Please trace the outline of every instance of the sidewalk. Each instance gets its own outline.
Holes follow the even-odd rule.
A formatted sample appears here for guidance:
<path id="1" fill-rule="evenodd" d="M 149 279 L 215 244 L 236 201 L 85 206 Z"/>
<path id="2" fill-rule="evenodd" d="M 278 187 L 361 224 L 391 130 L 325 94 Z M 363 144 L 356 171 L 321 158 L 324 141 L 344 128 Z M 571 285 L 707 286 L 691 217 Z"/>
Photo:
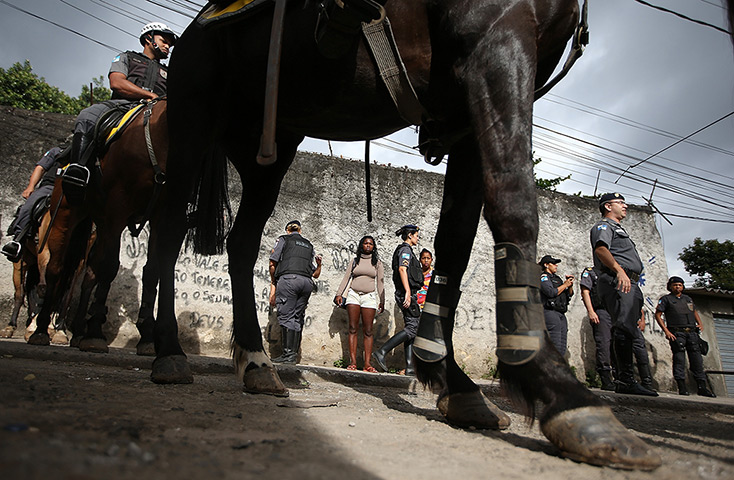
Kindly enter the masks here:
<path id="1" fill-rule="evenodd" d="M 13 357 L 54 361 L 85 363 L 131 369 L 150 370 L 153 358 L 137 356 L 133 349 L 110 348 L 109 354 L 101 354 L 82 352 L 77 349 L 66 346 L 51 346 L 43 347 L 28 345 L 22 338 L 0 339 L 0 357 Z M 377 386 L 405 390 L 420 388 L 413 377 L 382 373 L 378 374 L 347 370 L 342 368 L 306 365 L 277 365 L 278 372 L 284 380 L 319 380 L 348 385 Z M 611 405 L 638 408 L 717 412 L 725 414 L 734 414 L 734 398 L 722 397 L 713 398 L 701 397 L 693 394 L 687 397 L 672 393 L 660 392 L 660 397 L 634 396 L 592 389 L 594 393 Z M 232 360 L 228 358 L 193 355 L 189 355 L 188 359 L 190 367 L 195 376 L 210 374 L 234 374 Z M 499 382 L 473 379 L 489 397 L 501 395 Z"/>

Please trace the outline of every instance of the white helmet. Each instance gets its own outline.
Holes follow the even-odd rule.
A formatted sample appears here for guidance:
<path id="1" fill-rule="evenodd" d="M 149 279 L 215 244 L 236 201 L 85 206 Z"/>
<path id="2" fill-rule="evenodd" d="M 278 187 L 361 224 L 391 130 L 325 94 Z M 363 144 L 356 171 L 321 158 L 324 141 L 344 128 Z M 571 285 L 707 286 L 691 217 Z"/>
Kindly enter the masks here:
<path id="1" fill-rule="evenodd" d="M 164 23 L 156 22 L 151 22 L 142 27 L 139 38 L 141 45 L 145 46 L 146 42 L 145 38 L 148 33 L 154 34 L 157 33 L 171 36 L 173 40 L 173 45 L 178 40 L 178 36 L 166 25 Z"/>

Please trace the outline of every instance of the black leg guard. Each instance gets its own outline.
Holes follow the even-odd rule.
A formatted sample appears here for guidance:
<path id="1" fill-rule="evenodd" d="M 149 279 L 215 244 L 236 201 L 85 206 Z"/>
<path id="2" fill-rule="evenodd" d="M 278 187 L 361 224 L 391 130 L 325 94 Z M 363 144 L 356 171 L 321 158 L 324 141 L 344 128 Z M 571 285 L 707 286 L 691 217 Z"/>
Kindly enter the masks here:
<path id="1" fill-rule="evenodd" d="M 429 287 L 425 304 L 420 319 L 417 335 L 413 343 L 413 354 L 422 361 L 429 363 L 438 362 L 446 358 L 448 352 L 443 332 L 442 321 L 447 320 L 449 324 L 453 324 L 453 320 L 461 294 L 460 290 L 450 285 L 447 277 L 438 272 L 434 272 Z"/>
<path id="2" fill-rule="evenodd" d="M 520 249 L 512 243 L 500 243 L 495 245 L 495 273 L 497 293 L 497 310 L 496 315 L 498 342 L 497 354 L 500 361 L 509 365 L 522 365 L 531 361 L 543 347 L 546 331 L 539 287 L 540 269 L 536 263 L 525 260 Z"/>

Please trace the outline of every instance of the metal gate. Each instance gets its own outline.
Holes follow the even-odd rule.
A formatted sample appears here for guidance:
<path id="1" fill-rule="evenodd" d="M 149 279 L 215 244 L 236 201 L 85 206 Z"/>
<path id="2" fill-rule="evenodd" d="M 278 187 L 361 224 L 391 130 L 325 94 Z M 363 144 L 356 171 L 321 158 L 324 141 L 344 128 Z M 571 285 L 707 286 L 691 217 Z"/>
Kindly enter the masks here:
<path id="1" fill-rule="evenodd" d="M 722 367 L 723 371 L 734 371 L 734 318 L 730 317 L 714 316 L 715 333 L 719 348 Z M 734 375 L 724 375 L 728 397 L 734 396 Z"/>

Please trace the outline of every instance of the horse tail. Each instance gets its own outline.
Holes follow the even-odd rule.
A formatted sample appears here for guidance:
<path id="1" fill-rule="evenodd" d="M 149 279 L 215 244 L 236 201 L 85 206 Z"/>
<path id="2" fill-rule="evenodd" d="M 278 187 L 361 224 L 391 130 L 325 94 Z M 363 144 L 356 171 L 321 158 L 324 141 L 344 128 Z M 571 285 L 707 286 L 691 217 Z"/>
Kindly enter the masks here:
<path id="1" fill-rule="evenodd" d="M 228 183 L 227 158 L 223 150 L 216 145 L 210 151 L 205 161 L 200 163 L 201 167 L 196 177 L 187 217 L 189 228 L 186 239 L 186 247 L 193 247 L 194 252 L 203 255 L 221 254 L 224 250 L 224 241 L 230 229 L 232 214 L 228 196 Z"/>

